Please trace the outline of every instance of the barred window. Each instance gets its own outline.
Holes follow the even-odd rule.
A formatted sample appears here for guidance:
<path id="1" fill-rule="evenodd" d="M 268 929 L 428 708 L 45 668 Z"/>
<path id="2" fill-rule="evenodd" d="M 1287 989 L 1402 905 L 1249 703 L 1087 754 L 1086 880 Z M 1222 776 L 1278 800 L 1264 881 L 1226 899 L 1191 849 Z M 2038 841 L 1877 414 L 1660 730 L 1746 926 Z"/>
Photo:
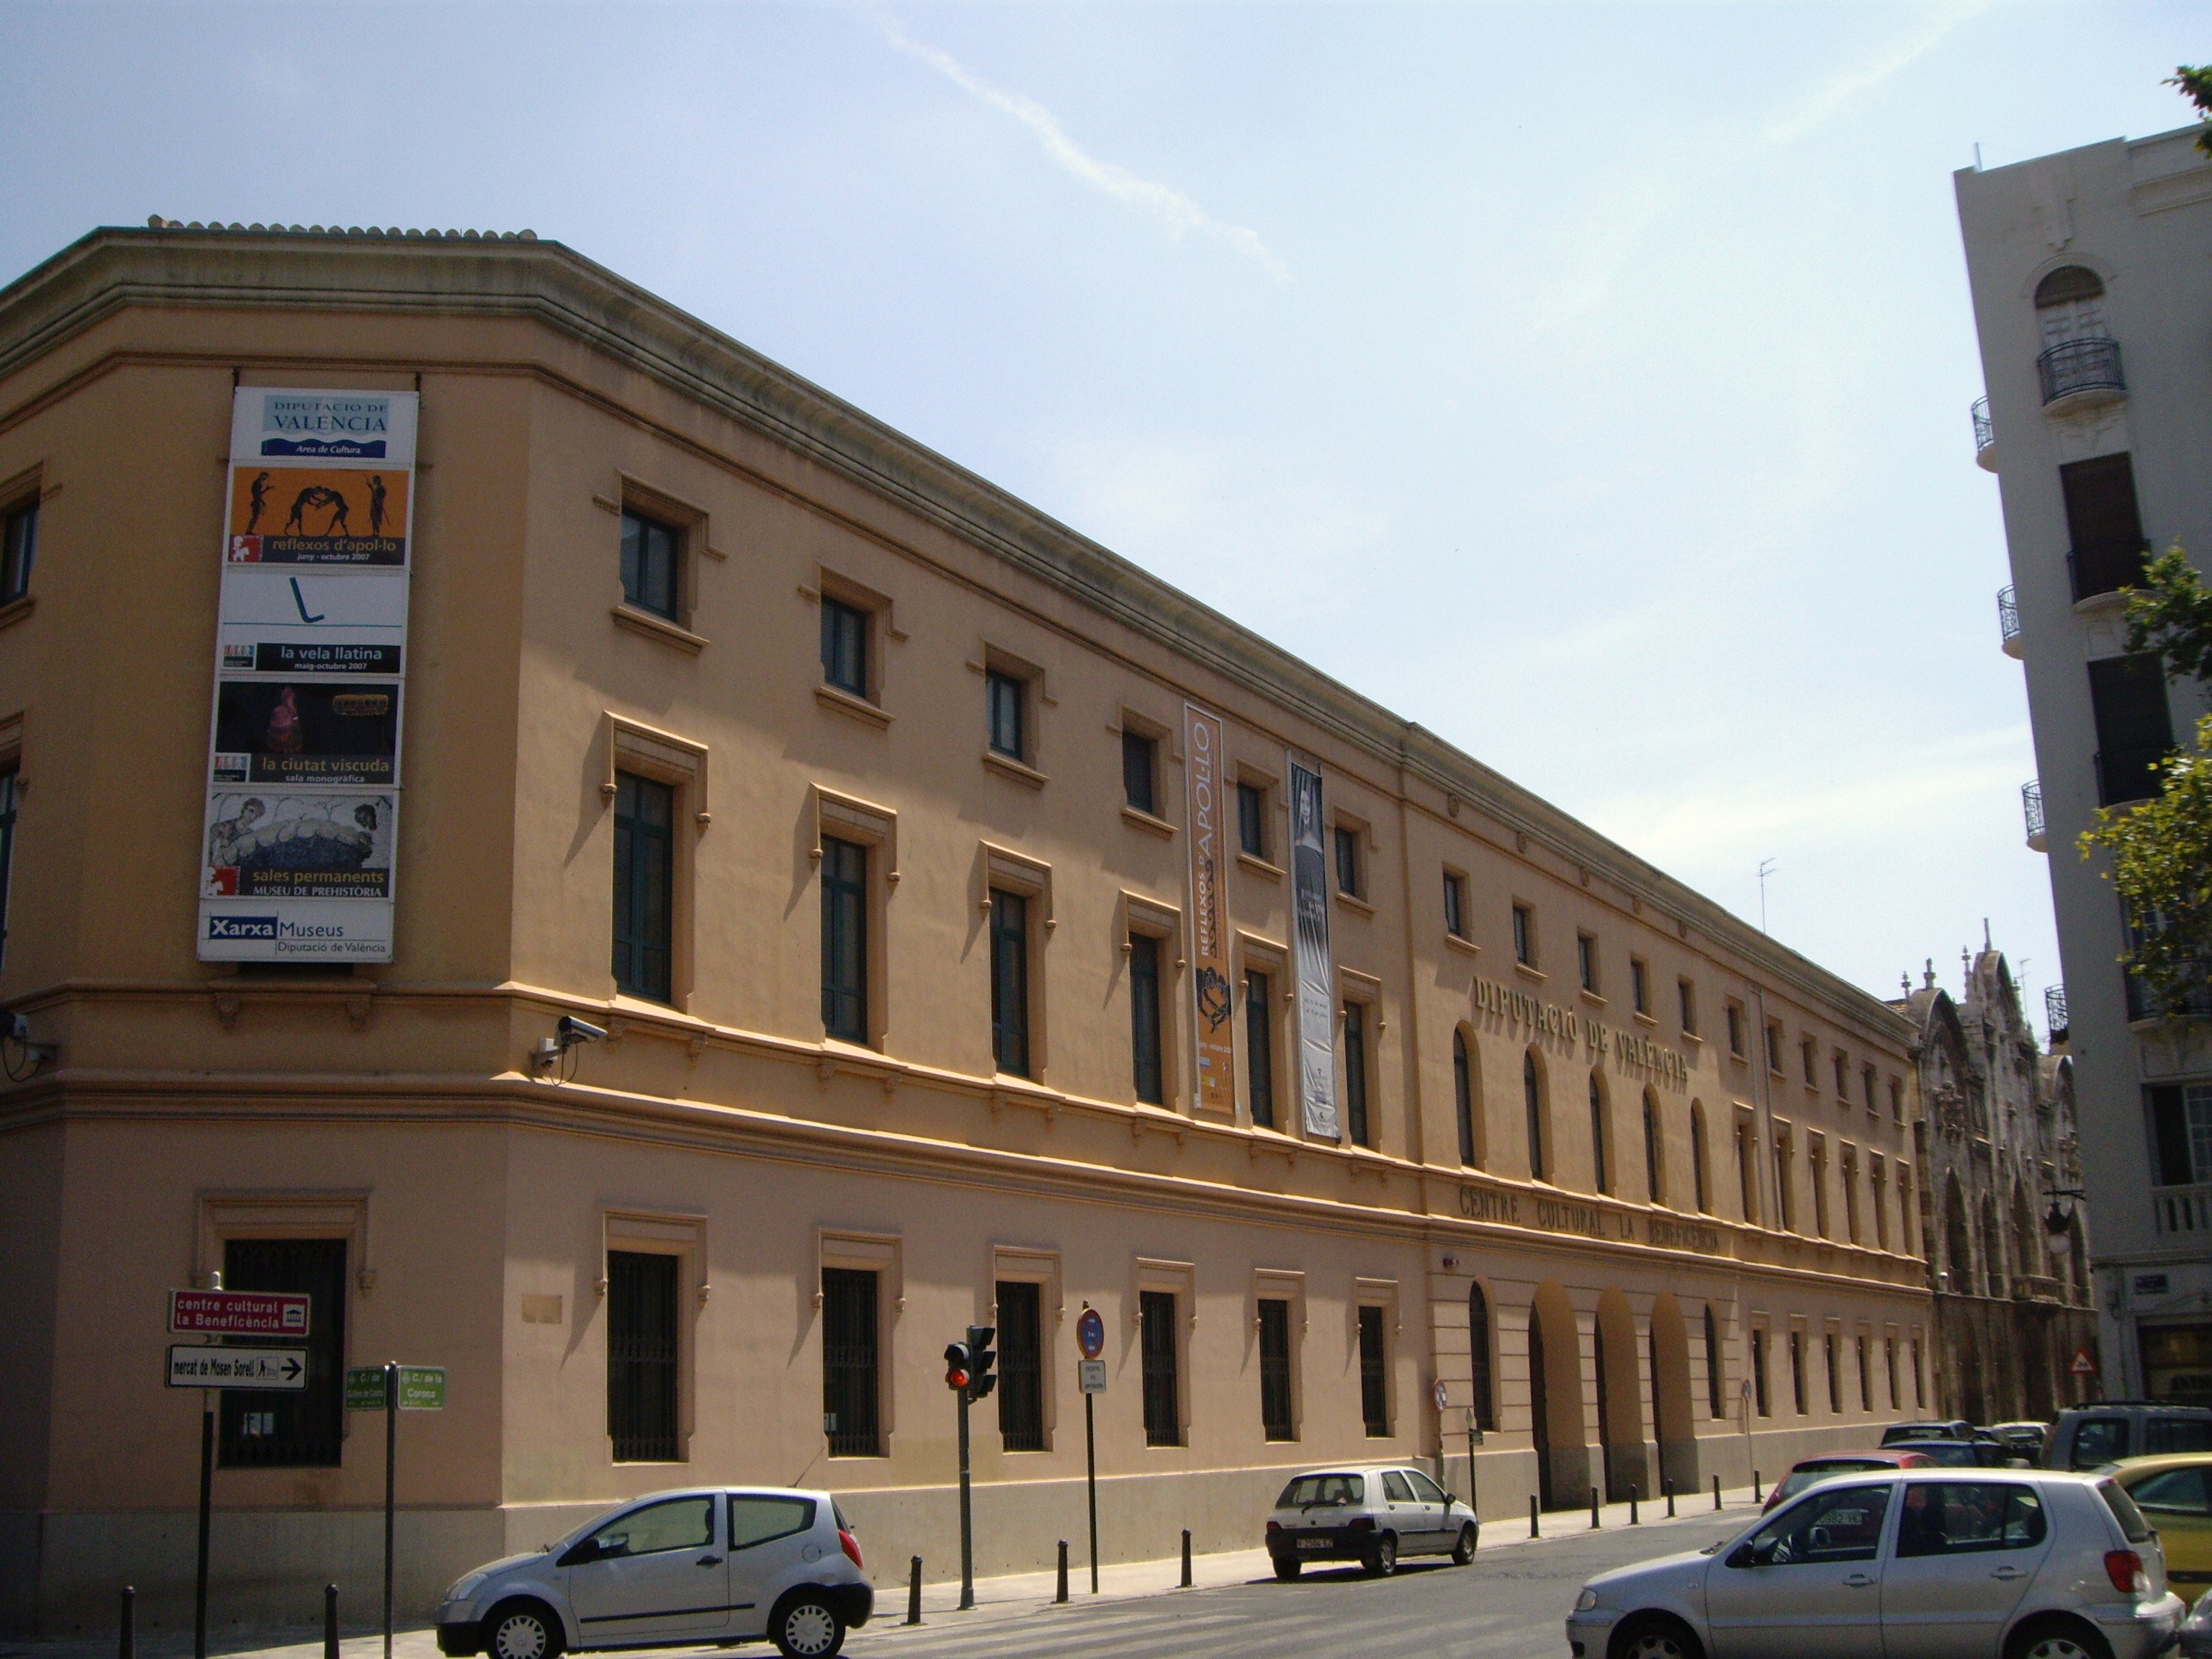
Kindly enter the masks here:
<path id="1" fill-rule="evenodd" d="M 880 1393 L 878 1274 L 871 1269 L 824 1268 L 822 1274 L 823 1307 L 822 1328 L 824 1423 L 830 1456 L 882 1456 L 880 1432 Z"/>
<path id="2" fill-rule="evenodd" d="M 1263 1434 L 1268 1441 L 1291 1441 L 1296 1437 L 1293 1417 L 1289 1302 L 1280 1298 L 1263 1298 L 1258 1302 L 1258 1324 Z"/>
<path id="3" fill-rule="evenodd" d="M 1175 1446 L 1182 1443 L 1180 1415 L 1179 1359 L 1176 1328 L 1176 1294 L 1171 1291 L 1146 1291 L 1140 1292 L 1141 1351 L 1144 1425 L 1147 1446 Z"/>
<path id="4" fill-rule="evenodd" d="M 1041 1286 L 1034 1281 L 998 1281 L 996 1285 L 1000 1425 L 1005 1450 L 1010 1452 L 1046 1450 L 1042 1389 Z"/>
<path id="5" fill-rule="evenodd" d="M 678 1284 L 681 1258 L 671 1254 L 611 1250 L 608 1254 L 608 1428 L 616 1462 L 678 1461 L 679 1341 Z"/>
<path id="6" fill-rule="evenodd" d="M 307 1370 L 306 1387 L 296 1390 L 223 1389 L 220 1407 L 220 1460 L 224 1467 L 338 1467 L 342 1462 L 347 1244 L 345 1239 L 255 1239 L 227 1240 L 224 1250 L 224 1285 L 231 1291 L 304 1293 L 311 1297 L 307 1340 L 301 1346 Z M 242 1345 L 262 1347 L 291 1346 L 258 1337 L 239 1340 Z"/>
<path id="7" fill-rule="evenodd" d="M 1385 1309 L 1379 1305 L 1361 1305 L 1358 1310 L 1358 1351 L 1362 1407 L 1364 1431 L 1369 1437 L 1387 1437 L 1390 1433 L 1387 1349 L 1384 1325 Z"/>

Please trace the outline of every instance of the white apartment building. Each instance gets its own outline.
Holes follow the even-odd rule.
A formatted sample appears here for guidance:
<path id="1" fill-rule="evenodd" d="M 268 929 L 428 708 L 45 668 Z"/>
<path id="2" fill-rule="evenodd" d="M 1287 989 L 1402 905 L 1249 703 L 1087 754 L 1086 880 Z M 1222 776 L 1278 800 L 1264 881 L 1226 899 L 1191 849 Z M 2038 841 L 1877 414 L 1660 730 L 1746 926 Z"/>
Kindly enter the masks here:
<path id="1" fill-rule="evenodd" d="M 2013 580 L 1998 599 L 2004 649 L 2024 663 L 2039 776 L 2023 788 L 2029 846 L 2048 854 L 2065 983 L 2050 1012 L 2074 1059 L 2083 1181 L 2097 1217 L 2093 1250 L 2104 1396 L 2212 1399 L 2212 1006 L 2161 1010 L 2120 968 L 2127 925 L 2102 866 L 2075 850 L 2098 808 L 2147 798 L 2159 788 L 2156 762 L 2191 732 L 2205 688 L 2169 684 L 2155 659 L 2127 655 L 2122 588 L 2140 580 L 2146 556 L 2179 541 L 2202 569 L 2212 544 L 2212 161 L 2196 148 L 2194 126 L 2142 140 L 2112 140 L 2000 168 L 1962 170 L 1954 180 L 1988 397 L 1973 410 L 1978 460 L 1997 476 Z"/>

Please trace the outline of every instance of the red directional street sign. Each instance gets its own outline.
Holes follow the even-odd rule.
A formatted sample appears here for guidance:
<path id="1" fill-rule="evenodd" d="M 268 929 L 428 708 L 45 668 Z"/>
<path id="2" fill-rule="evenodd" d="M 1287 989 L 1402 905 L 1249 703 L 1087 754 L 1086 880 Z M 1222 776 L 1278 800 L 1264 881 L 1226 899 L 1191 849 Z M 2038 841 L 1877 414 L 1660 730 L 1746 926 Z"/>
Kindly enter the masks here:
<path id="1" fill-rule="evenodd" d="M 243 1335 L 303 1339 L 308 1335 L 311 1299 L 307 1294 L 222 1291 L 175 1290 L 171 1295 L 169 1329 L 172 1333 L 221 1335 Z"/>

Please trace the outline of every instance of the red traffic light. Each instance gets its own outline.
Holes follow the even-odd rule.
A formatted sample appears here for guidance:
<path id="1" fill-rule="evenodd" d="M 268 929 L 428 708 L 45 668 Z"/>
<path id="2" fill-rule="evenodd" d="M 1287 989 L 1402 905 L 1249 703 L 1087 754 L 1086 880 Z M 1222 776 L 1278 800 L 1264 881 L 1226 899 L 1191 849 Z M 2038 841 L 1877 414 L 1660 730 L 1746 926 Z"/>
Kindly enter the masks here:
<path id="1" fill-rule="evenodd" d="M 956 1390 L 964 1389 L 969 1382 L 967 1371 L 956 1367 L 948 1370 L 945 1375 L 945 1382 L 948 1388 Z"/>

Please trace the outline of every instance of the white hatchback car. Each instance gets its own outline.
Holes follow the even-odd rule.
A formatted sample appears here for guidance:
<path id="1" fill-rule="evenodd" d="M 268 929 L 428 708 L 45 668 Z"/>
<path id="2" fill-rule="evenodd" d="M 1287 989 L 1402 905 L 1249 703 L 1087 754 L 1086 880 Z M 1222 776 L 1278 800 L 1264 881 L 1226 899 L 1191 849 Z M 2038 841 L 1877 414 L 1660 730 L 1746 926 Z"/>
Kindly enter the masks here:
<path id="1" fill-rule="evenodd" d="M 483 1653 L 494 1659 L 555 1659 L 564 1650 L 730 1643 L 766 1636 L 787 1659 L 832 1659 L 849 1628 L 863 1625 L 872 1612 L 873 1595 L 853 1529 L 828 1492 L 770 1489 L 690 1489 L 657 1492 L 620 1505 L 541 1551 L 489 1564 L 465 1575 L 449 1589 L 437 1614 L 438 1648 L 455 1659 Z"/>
<path id="2" fill-rule="evenodd" d="M 1401 1556 L 1445 1553 L 1459 1565 L 1473 1559 L 1480 1524 L 1473 1511 L 1419 1470 L 1399 1465 L 1343 1466 L 1302 1473 L 1288 1481 L 1266 1524 L 1266 1541 L 1278 1578 L 1295 1578 L 1308 1562 L 1356 1560 L 1371 1575 L 1389 1574 Z"/>
<path id="3" fill-rule="evenodd" d="M 1588 1582 L 1565 1625 L 1571 1651 L 1581 1659 L 2152 1659 L 2174 1642 L 2184 1607 L 2167 1589 L 2159 1540 L 2126 1492 L 2109 1478 L 2032 1470 L 1920 1468 L 1881 1479 L 1848 1474 L 1816 1485 L 1739 1535 L 1698 1553 L 1671 1556 L 1602 1574 Z"/>

